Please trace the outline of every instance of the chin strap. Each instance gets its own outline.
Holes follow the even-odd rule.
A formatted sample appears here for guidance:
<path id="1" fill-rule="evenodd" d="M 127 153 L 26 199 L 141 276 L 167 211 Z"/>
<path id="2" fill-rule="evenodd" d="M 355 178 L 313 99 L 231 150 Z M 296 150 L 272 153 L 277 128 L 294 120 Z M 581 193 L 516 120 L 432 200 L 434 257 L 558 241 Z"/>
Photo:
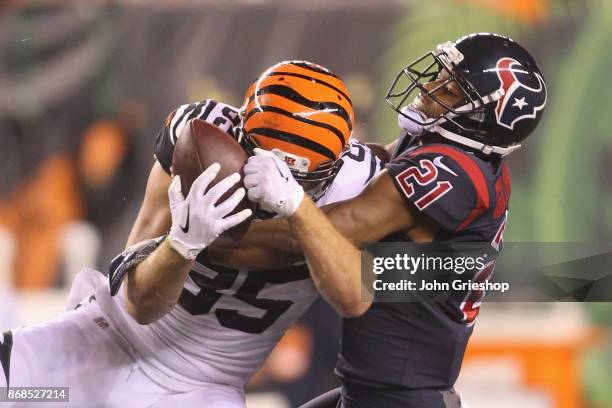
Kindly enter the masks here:
<path id="1" fill-rule="evenodd" d="M 430 126 L 425 126 L 428 131 L 437 133 L 441 136 L 447 139 L 455 142 L 464 145 L 488 155 L 493 154 L 497 154 L 505 156 L 520 148 L 522 145 L 518 144 L 505 147 L 490 145 L 485 144 L 447 130 L 440 126 L 441 123 L 447 122 L 463 113 L 466 113 L 485 105 L 491 103 L 498 101 L 504 94 L 501 88 L 482 98 L 482 104 L 479 100 L 475 104 L 469 103 L 455 109 L 456 113 L 448 113 L 438 122 Z"/>
<path id="2" fill-rule="evenodd" d="M 447 139 L 474 149 L 480 151 L 485 154 L 498 154 L 502 156 L 505 156 L 520 148 L 522 145 L 519 144 L 506 147 L 488 145 L 460 135 L 456 134 L 436 125 L 430 130 Z"/>
<path id="3" fill-rule="evenodd" d="M 453 118 L 458 116 L 458 114 L 466 113 L 470 112 L 474 109 L 477 109 L 485 105 L 498 101 L 504 94 L 503 89 L 499 89 L 483 97 L 482 98 L 482 104 L 480 101 L 476 101 L 473 103 L 467 103 L 455 109 L 457 115 L 450 112 L 443 116 L 449 118 Z"/>
<path id="4" fill-rule="evenodd" d="M 398 117 L 399 125 L 402 130 L 408 135 L 415 139 L 422 135 L 426 131 L 438 134 L 444 138 L 482 152 L 487 155 L 494 154 L 505 156 L 520 148 L 520 144 L 504 147 L 485 144 L 447 130 L 441 127 L 440 124 L 448 122 L 462 114 L 471 112 L 485 105 L 498 101 L 504 94 L 503 89 L 499 89 L 481 98 L 482 101 L 476 101 L 473 103 L 468 103 L 454 109 L 456 113 L 448 112 L 441 118 L 430 124 L 419 124 L 425 120 L 425 115 L 410 105 L 403 107 Z"/>
<path id="5" fill-rule="evenodd" d="M 451 119 L 455 118 L 461 114 L 472 111 L 490 103 L 497 102 L 504 94 L 504 89 L 499 89 L 482 98 L 482 104 L 479 100 L 475 104 L 468 103 L 455 109 L 456 113 L 447 113 L 442 120 L 430 127 L 428 131 L 437 133 L 444 138 L 479 151 L 485 154 L 498 154 L 501 156 L 505 156 L 521 148 L 520 144 L 505 147 L 489 145 L 454 133 L 441 127 L 440 124 L 447 122 Z"/>

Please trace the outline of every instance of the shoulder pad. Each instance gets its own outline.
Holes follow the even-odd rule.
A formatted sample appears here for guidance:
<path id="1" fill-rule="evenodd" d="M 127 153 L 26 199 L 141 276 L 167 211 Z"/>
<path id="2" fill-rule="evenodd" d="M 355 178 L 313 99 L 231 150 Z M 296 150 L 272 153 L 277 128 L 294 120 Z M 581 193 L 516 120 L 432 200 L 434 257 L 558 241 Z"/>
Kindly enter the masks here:
<path id="1" fill-rule="evenodd" d="M 400 193 L 406 199 L 415 205 L 418 210 L 422 211 L 432 218 L 442 227 L 449 230 L 461 230 L 486 211 L 490 204 L 488 185 L 483 172 L 472 156 L 468 153 L 453 147 L 441 144 L 433 144 L 418 147 L 405 152 L 386 165 L 387 169 Z"/>

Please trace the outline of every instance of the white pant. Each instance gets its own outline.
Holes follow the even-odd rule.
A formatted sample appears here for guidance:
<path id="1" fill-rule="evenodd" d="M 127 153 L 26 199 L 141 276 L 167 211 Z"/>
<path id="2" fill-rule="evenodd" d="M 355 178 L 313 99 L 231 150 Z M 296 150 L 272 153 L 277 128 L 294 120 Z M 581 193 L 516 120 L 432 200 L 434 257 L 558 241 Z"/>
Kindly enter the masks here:
<path id="1" fill-rule="evenodd" d="M 244 408 L 244 397 L 241 389 L 224 385 L 211 385 L 188 393 L 176 393 L 153 382 L 142 372 L 137 363 L 125 350 L 118 335 L 105 319 L 96 301 L 92 299 L 75 310 L 66 312 L 49 321 L 12 331 L 13 345 L 10 354 L 10 368 L 8 372 L 8 387 L 69 387 L 69 403 L 0 403 L 1 407 L 19 407 L 24 406 L 45 407 L 142 407 L 179 407 Z M 0 368 L 0 387 L 7 386 L 4 370 Z M 0 343 L 3 338 L 0 334 Z"/>

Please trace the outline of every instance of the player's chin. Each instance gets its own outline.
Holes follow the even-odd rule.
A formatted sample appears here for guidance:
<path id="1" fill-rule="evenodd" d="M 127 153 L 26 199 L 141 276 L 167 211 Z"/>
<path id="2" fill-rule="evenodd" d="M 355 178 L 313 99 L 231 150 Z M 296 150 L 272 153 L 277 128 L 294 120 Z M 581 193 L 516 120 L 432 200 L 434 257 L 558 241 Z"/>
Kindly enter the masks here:
<path id="1" fill-rule="evenodd" d="M 437 108 L 432 105 L 437 105 L 432 102 L 427 105 L 420 96 L 417 96 L 411 105 L 413 109 L 418 111 L 422 113 L 426 118 L 431 118 L 439 116 L 442 112 L 442 108 L 439 112 L 436 112 Z"/>

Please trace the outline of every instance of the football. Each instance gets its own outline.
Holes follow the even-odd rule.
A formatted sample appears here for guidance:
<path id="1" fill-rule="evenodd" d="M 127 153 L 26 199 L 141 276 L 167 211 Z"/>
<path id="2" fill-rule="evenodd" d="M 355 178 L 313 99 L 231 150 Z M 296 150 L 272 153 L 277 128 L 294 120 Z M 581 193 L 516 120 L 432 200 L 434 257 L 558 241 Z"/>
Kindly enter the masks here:
<path id="1" fill-rule="evenodd" d="M 207 168 L 215 162 L 220 164 L 221 170 L 208 189 L 224 178 L 235 172 L 239 172 L 243 176 L 242 169 L 248 158 L 247 154 L 237 141 L 228 134 L 216 126 L 202 120 L 194 119 L 187 123 L 178 137 L 173 155 L 172 166 L 172 173 L 181 177 L 182 194 L 186 197 L 195 179 Z M 238 241 L 246 233 L 252 220 L 252 217 L 223 233 Z M 233 212 L 233 214 L 247 208 L 254 210 L 255 205 L 245 196 Z M 243 186 L 241 181 L 221 197 L 220 201 L 227 199 L 234 191 Z"/>

